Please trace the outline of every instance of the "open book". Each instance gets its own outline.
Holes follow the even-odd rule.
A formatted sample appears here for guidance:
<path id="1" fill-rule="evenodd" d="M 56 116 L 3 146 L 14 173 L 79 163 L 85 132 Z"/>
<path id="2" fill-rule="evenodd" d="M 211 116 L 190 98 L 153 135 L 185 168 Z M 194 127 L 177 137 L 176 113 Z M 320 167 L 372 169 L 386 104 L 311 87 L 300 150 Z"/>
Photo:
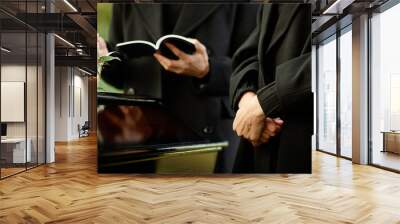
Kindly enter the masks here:
<path id="1" fill-rule="evenodd" d="M 161 52 L 162 55 L 171 59 L 177 59 L 174 53 L 169 50 L 165 43 L 169 43 L 173 45 L 182 51 L 188 54 L 193 54 L 196 50 L 194 45 L 189 38 L 177 35 L 171 34 L 170 35 L 166 35 L 158 39 L 158 40 L 155 44 L 148 41 L 141 40 L 137 40 L 120 43 L 116 45 L 118 51 L 124 54 L 130 58 L 134 58 L 146 56 L 151 56 L 157 51 Z"/>

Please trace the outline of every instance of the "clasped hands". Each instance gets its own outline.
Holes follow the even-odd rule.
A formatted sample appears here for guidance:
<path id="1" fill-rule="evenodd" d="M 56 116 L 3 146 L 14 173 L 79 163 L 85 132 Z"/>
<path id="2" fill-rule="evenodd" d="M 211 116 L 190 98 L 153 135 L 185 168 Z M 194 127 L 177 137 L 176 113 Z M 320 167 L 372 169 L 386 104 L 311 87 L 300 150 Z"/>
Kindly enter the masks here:
<path id="1" fill-rule="evenodd" d="M 253 92 L 246 92 L 240 100 L 239 105 L 239 109 L 236 114 L 233 124 L 233 129 L 237 134 L 237 135 L 246 139 L 251 142 L 253 146 L 258 146 L 267 142 L 271 139 L 269 138 L 276 136 L 280 131 L 282 127 L 284 122 L 279 118 L 272 118 L 266 117 L 261 107 L 256 94 Z"/>

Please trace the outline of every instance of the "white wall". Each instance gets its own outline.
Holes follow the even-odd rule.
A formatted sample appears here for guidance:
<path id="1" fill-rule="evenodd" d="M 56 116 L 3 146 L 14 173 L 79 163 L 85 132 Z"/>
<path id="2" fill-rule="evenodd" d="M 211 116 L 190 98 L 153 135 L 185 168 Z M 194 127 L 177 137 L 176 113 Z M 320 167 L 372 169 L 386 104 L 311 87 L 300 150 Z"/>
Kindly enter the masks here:
<path id="1" fill-rule="evenodd" d="M 68 91 L 69 85 L 69 78 L 68 74 L 69 69 L 66 67 L 56 67 L 55 70 L 55 114 L 54 112 L 55 118 L 55 141 L 68 141 L 68 118 L 69 114 L 68 110 L 69 106 L 68 104 L 69 96 L 68 97 L 69 89 Z"/>
<path id="2" fill-rule="evenodd" d="M 76 137 L 78 137 L 78 130 L 77 128 L 78 124 L 83 125 L 85 121 L 88 121 L 88 78 L 80 75 L 84 74 L 79 71 L 75 69 L 74 81 L 73 83 L 74 89 L 73 95 L 74 101 L 74 106 L 73 111 L 75 111 L 75 113 L 73 113 L 72 126 L 72 135 Z M 76 74 L 77 71 L 79 72 L 77 76 Z"/>
<path id="3" fill-rule="evenodd" d="M 25 65 L 11 64 L 6 64 L 1 66 L 1 81 L 4 82 L 26 82 L 25 78 L 26 74 L 26 68 L 29 74 L 34 72 L 36 75 L 36 67 L 31 66 L 25 67 Z M 25 137 L 25 122 L 7 122 L 7 137 Z M 26 100 L 31 103 L 35 97 L 36 99 L 36 89 L 28 88 L 27 98 L 31 98 Z M 28 113 L 28 121 L 31 121 L 37 118 L 35 113 L 33 118 L 31 113 Z M 7 110 L 7 108 L 1 108 L 1 110 Z M 29 128 L 33 125 L 28 125 Z M 36 85 L 36 82 L 32 84 Z M 32 90 L 33 92 L 28 91 Z M 36 103 L 34 106 L 36 107 Z"/>
<path id="4" fill-rule="evenodd" d="M 24 101 L 20 112 L 24 114 L 26 109 L 27 119 L 21 122 L 7 122 L 7 137 L 12 138 L 24 138 L 26 135 L 29 140 L 31 150 L 32 160 L 34 163 L 38 157 L 40 163 L 44 163 L 45 144 L 44 137 L 45 132 L 44 129 L 45 124 L 44 115 L 44 96 L 45 90 L 43 89 L 44 85 L 44 75 L 42 72 L 42 67 L 33 66 L 31 65 L 25 66 L 25 64 L 15 64 L 3 64 L 1 67 L 1 82 L 22 82 L 26 84 L 26 108 Z M 13 111 L 6 111 L 13 109 L 9 107 L 2 107 L 1 110 L 8 113 L 13 113 Z M 22 95 L 25 90 L 19 90 Z M 40 156 L 36 156 L 38 152 Z M 2 95 L 2 98 L 7 96 Z"/>
<path id="5" fill-rule="evenodd" d="M 55 107 L 55 123 L 56 127 L 55 138 L 56 141 L 70 141 L 79 137 L 78 128 L 78 124 L 83 125 L 85 121 L 88 121 L 88 78 L 84 76 L 84 73 L 80 72 L 78 69 L 70 67 L 56 67 L 56 76 Z"/>

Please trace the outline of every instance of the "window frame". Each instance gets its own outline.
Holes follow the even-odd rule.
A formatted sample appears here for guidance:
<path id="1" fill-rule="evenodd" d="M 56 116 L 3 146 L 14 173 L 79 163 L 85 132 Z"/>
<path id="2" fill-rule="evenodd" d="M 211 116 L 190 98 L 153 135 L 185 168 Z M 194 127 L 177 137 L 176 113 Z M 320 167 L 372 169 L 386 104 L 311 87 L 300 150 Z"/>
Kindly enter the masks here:
<path id="1" fill-rule="evenodd" d="M 352 22 L 341 28 L 336 30 L 336 32 L 324 39 L 320 41 L 316 44 L 316 70 L 315 68 L 316 74 L 316 123 L 317 121 L 316 128 L 316 151 L 322 152 L 328 154 L 351 161 L 352 158 L 342 155 L 341 150 L 341 128 L 340 107 L 341 99 L 340 95 L 341 92 L 340 87 L 341 81 L 340 76 L 341 78 L 340 55 L 340 37 L 348 32 L 352 32 Z M 319 48 L 322 43 L 327 43 L 331 41 L 336 41 L 336 102 L 336 149 L 335 153 L 330 152 L 326 150 L 320 148 L 319 135 L 320 132 L 319 127 L 320 118 L 319 117 L 320 108 L 319 101 L 320 77 L 319 68 Z"/>
<path id="2" fill-rule="evenodd" d="M 375 14 L 379 14 L 383 13 L 391 8 L 400 4 L 400 0 L 389 0 L 381 5 L 368 11 L 368 36 L 367 34 L 368 42 L 368 66 L 367 71 L 368 87 L 368 109 L 367 113 L 368 119 L 368 144 L 367 161 L 368 165 L 379 168 L 385 170 L 397 173 L 400 173 L 400 169 L 396 169 L 386 166 L 379 164 L 373 162 L 373 152 L 374 154 L 373 144 L 372 115 L 373 117 L 372 110 L 372 96 L 373 92 L 372 83 L 372 75 L 373 77 L 372 70 L 372 53 L 373 55 L 372 46 L 373 37 L 372 32 L 372 20 Z"/>

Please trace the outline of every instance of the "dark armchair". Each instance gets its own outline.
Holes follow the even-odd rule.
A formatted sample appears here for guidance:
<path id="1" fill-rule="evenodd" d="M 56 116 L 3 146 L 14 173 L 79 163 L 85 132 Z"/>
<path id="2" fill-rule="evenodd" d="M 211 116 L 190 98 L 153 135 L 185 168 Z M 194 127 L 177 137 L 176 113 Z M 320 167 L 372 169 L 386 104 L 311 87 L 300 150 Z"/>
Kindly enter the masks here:
<path id="1" fill-rule="evenodd" d="M 79 138 L 84 137 L 90 136 L 89 135 L 90 125 L 89 121 L 85 121 L 85 122 L 82 126 L 78 125 L 78 128 Z"/>

